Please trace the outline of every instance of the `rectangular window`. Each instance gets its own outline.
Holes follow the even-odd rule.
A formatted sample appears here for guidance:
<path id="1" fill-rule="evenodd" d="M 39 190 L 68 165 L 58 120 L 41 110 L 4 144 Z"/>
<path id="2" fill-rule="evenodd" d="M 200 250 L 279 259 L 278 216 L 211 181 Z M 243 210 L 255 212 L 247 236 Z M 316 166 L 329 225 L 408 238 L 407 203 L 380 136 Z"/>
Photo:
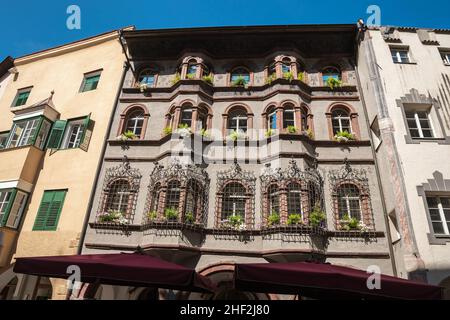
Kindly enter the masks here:
<path id="1" fill-rule="evenodd" d="M 392 58 L 394 63 L 410 63 L 409 50 L 407 49 L 399 49 L 391 48 L 391 52 Z"/>
<path id="2" fill-rule="evenodd" d="M 428 111 L 405 111 L 407 122 L 411 137 L 414 139 L 419 139 L 434 138 L 434 131 L 432 125 L 430 114 Z"/>
<path id="3" fill-rule="evenodd" d="M 438 235 L 450 235 L 450 197 L 427 196 L 427 201 L 429 213 L 434 233 Z"/>
<path id="4" fill-rule="evenodd" d="M 91 91 L 97 89 L 98 84 L 100 79 L 100 72 L 95 72 L 93 73 L 86 74 L 85 73 L 84 78 L 80 91 L 83 92 Z"/>
<path id="5" fill-rule="evenodd" d="M 26 104 L 28 99 L 31 92 L 31 89 L 29 88 L 25 89 L 22 89 L 18 91 L 14 101 L 13 104 L 14 107 L 17 107 L 22 106 Z"/>
<path id="6" fill-rule="evenodd" d="M 290 126 L 294 126 L 295 128 L 295 115 L 294 110 L 285 110 L 283 116 L 283 128 L 287 128 Z"/>
<path id="7" fill-rule="evenodd" d="M 10 136 L 10 140 L 8 146 L 10 148 L 19 147 L 33 144 L 37 130 L 41 120 L 40 118 L 29 119 L 15 122 L 12 130 Z"/>
<path id="8" fill-rule="evenodd" d="M 33 231 L 56 231 L 59 219 L 63 206 L 67 191 L 68 190 L 59 190 L 55 191 L 45 191 L 39 208 L 33 229 Z"/>
<path id="9" fill-rule="evenodd" d="M 61 149 L 69 149 L 78 148 L 80 145 L 85 129 L 85 121 L 86 120 L 82 119 L 81 120 L 69 121 L 66 128 L 66 133 L 65 133 L 63 145 L 62 144 Z"/>
<path id="10" fill-rule="evenodd" d="M 445 65 L 450 66 L 450 52 L 441 52 L 441 56 L 443 61 Z"/>
<path id="11" fill-rule="evenodd" d="M 0 133 L 0 149 L 2 149 L 6 148 L 7 142 L 9 136 L 9 132 L 2 132 L 4 133 Z"/>
<path id="12" fill-rule="evenodd" d="M 5 190 L 0 190 L 0 226 L 2 226 L 4 225 L 3 221 L 7 219 L 4 218 L 7 216 L 7 211 L 9 207 L 10 202 L 12 197 L 13 191 L 12 189 L 7 189 Z"/>
<path id="13" fill-rule="evenodd" d="M 192 123 L 192 109 L 183 109 L 181 113 L 180 125 L 186 125 L 189 127 L 191 127 Z"/>
<path id="14" fill-rule="evenodd" d="M 84 140 L 89 140 L 87 133 L 90 121 L 90 116 L 71 120 L 57 120 L 54 124 L 51 131 L 48 139 L 47 148 L 54 149 L 72 149 L 81 147 L 86 141 Z"/>
<path id="15" fill-rule="evenodd" d="M 37 148 L 42 149 L 44 149 L 47 138 L 50 131 L 51 125 L 50 121 L 43 119 L 38 133 L 34 144 Z"/>
<path id="16" fill-rule="evenodd" d="M 22 191 L 15 189 L 6 189 L 4 190 L 0 190 L 0 226 L 5 226 L 10 228 L 17 229 L 19 226 L 28 198 L 28 194 Z"/>

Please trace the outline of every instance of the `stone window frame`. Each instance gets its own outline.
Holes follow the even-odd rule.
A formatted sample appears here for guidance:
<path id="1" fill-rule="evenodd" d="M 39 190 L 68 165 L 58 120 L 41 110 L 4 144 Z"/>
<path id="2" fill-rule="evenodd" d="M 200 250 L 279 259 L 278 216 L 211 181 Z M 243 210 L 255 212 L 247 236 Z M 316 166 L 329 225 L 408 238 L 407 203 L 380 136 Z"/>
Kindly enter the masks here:
<path id="1" fill-rule="evenodd" d="M 177 223 L 185 223 L 188 189 L 191 181 L 201 187 L 197 198 L 200 203 L 198 205 L 194 223 L 201 226 L 206 227 L 208 207 L 208 195 L 210 179 L 206 171 L 202 168 L 198 166 L 189 164 L 183 166 L 179 161 L 175 160 L 166 167 L 155 162 L 153 171 L 150 175 L 150 182 L 147 189 L 147 196 L 143 218 L 143 224 L 149 223 L 149 214 L 155 206 L 153 197 L 156 193 L 158 202 L 156 205 L 156 221 L 160 222 L 164 220 L 167 201 L 167 192 L 169 184 L 175 181 L 179 183 L 180 193 L 178 203 L 178 216 Z"/>
<path id="2" fill-rule="evenodd" d="M 450 144 L 450 137 L 447 132 L 445 128 L 441 113 L 441 106 L 437 100 L 427 96 L 419 93 L 418 89 L 411 89 L 409 94 L 407 94 L 399 99 L 396 100 L 397 106 L 401 110 L 404 124 L 406 132 L 405 139 L 406 144 L 435 143 L 441 145 L 446 145 Z M 412 138 L 407 121 L 405 105 L 413 105 L 426 107 L 430 109 L 432 114 L 432 123 L 435 137 L 439 133 L 439 137 L 429 138 Z M 438 130 L 439 132 L 435 132 Z"/>
<path id="3" fill-rule="evenodd" d="M 124 156 L 122 164 L 118 166 L 106 169 L 106 171 L 101 194 L 100 198 L 100 202 L 97 211 L 96 219 L 99 219 L 100 216 L 105 213 L 106 206 L 109 195 L 109 189 L 111 184 L 119 180 L 125 180 L 129 183 L 130 189 L 130 194 L 126 214 L 126 218 L 131 224 L 134 219 L 135 212 L 138 195 L 140 188 L 140 183 L 142 176 L 139 170 L 135 168 L 131 168 L 128 158 Z"/>
<path id="4" fill-rule="evenodd" d="M 135 87 L 139 87 L 140 84 L 139 79 L 142 73 L 149 71 L 153 72 L 154 78 L 153 85 L 151 86 L 152 88 L 157 87 L 157 84 L 159 76 L 159 68 L 158 68 L 154 66 L 143 66 L 145 67 L 141 67 L 136 74 L 137 74 L 137 77 L 135 79 L 135 84 L 134 82 Z"/>
<path id="5" fill-rule="evenodd" d="M 347 158 L 344 161 L 344 165 L 341 169 L 329 171 L 328 176 L 330 183 L 330 190 L 332 205 L 334 224 L 335 229 L 341 232 L 341 228 L 339 208 L 338 188 L 342 185 L 349 184 L 355 185 L 359 190 L 360 194 L 361 216 L 361 220 L 371 231 L 375 231 L 375 223 L 371 201 L 370 189 L 366 171 L 363 169 L 353 169 Z"/>
<path id="6" fill-rule="evenodd" d="M 255 226 L 255 206 L 256 184 L 256 177 L 254 173 L 250 171 L 243 170 L 235 159 L 233 166 L 228 170 L 218 172 L 217 176 L 216 197 L 216 207 L 215 214 L 214 229 L 221 229 L 222 223 L 222 215 L 223 193 L 224 188 L 231 183 L 240 183 L 245 189 L 245 196 L 246 198 L 244 223 L 246 227 L 246 230 L 253 230 Z"/>
<path id="7" fill-rule="evenodd" d="M 436 170 L 433 174 L 433 179 L 428 179 L 427 182 L 420 185 L 416 187 L 418 195 L 422 199 L 429 228 L 430 232 L 426 234 L 430 245 L 445 245 L 450 243 L 450 235 L 437 235 L 434 233 L 428 206 L 427 200 L 427 196 L 450 196 L 450 179 L 445 179 L 442 173 Z"/>
<path id="8" fill-rule="evenodd" d="M 298 166 L 296 160 L 291 160 L 287 168 L 283 170 L 280 168 L 272 169 L 270 164 L 266 165 L 265 172 L 260 176 L 261 188 L 261 221 L 263 227 L 268 227 L 268 217 L 272 213 L 268 211 L 269 206 L 269 191 L 271 187 L 275 185 L 278 187 L 280 213 L 280 225 L 287 225 L 288 216 L 294 212 L 289 212 L 288 208 L 289 190 L 289 185 L 294 183 L 300 186 L 302 223 L 309 224 L 309 215 L 317 204 L 321 210 L 324 210 L 323 178 L 317 169 L 310 168 L 302 171 Z M 326 221 L 323 225 L 326 226 Z"/>
<path id="9" fill-rule="evenodd" d="M 144 120 L 142 130 L 140 135 L 138 138 L 141 140 L 145 139 L 146 130 L 147 128 L 150 115 L 146 106 L 142 104 L 132 104 L 123 110 L 123 111 L 120 115 L 120 119 L 117 133 L 117 137 L 124 133 L 125 130 L 127 125 L 128 119 L 129 116 L 134 112 L 140 109 L 143 111 L 144 115 Z"/>
<path id="10" fill-rule="evenodd" d="M 290 71 L 292 74 L 294 79 L 297 80 L 299 71 L 305 69 L 301 67 L 301 65 L 296 57 L 289 55 L 279 55 L 275 57 L 265 69 L 265 75 L 266 81 L 270 81 L 269 80 L 272 76 L 271 70 L 272 66 L 275 68 L 275 78 L 278 79 L 283 79 L 284 77 L 282 69 L 282 66 L 284 62 L 284 60 L 288 59 L 290 64 Z M 302 80 L 305 81 L 305 79 Z"/>
<path id="11" fill-rule="evenodd" d="M 245 85 L 248 86 L 253 86 L 254 84 L 254 73 L 250 68 L 245 65 L 241 64 L 237 64 L 230 68 L 226 75 L 227 79 L 226 78 L 226 82 L 229 87 L 233 87 L 233 84 L 231 80 L 232 76 L 234 70 L 239 69 L 244 69 L 248 72 L 249 76 L 249 82 Z"/>
<path id="12" fill-rule="evenodd" d="M 183 80 L 201 80 L 205 74 L 206 71 L 209 71 L 206 73 L 213 75 L 212 69 L 207 66 L 203 58 L 196 56 L 188 56 L 184 57 L 178 69 L 180 73 L 180 79 Z M 188 69 L 189 65 L 193 62 L 197 65 L 196 73 L 194 77 L 192 78 L 188 78 Z"/>
<path id="13" fill-rule="evenodd" d="M 241 108 L 246 113 L 247 117 L 247 135 L 251 132 L 254 127 L 254 114 L 251 109 L 247 104 L 243 103 L 234 103 L 227 107 L 225 111 L 222 115 L 222 134 L 224 138 L 228 136 L 228 130 L 229 118 L 232 113 L 237 109 Z"/>
<path id="14" fill-rule="evenodd" d="M 326 115 L 329 135 L 329 140 L 334 140 L 333 125 L 332 120 L 333 122 L 333 116 L 332 114 L 334 110 L 340 108 L 345 110 L 348 112 L 350 119 L 352 131 L 354 137 L 356 141 L 361 139 L 361 135 L 358 118 L 359 116 L 354 107 L 347 103 L 341 102 L 337 102 L 330 105 L 327 110 L 325 114 Z"/>
<path id="15" fill-rule="evenodd" d="M 310 110 L 309 106 L 303 103 L 299 105 L 295 102 L 291 100 L 286 100 L 279 103 L 273 102 L 269 103 L 265 108 L 261 115 L 262 119 L 262 127 L 264 131 L 268 130 L 268 116 L 272 113 L 268 112 L 274 109 L 277 116 L 277 130 L 282 133 L 286 133 L 288 132 L 287 128 L 284 128 L 284 110 L 288 107 L 292 107 L 294 110 L 295 127 L 297 128 L 297 134 L 304 132 L 308 129 L 312 129 L 311 130 L 314 135 L 314 128 L 313 115 Z M 302 115 L 305 115 L 307 123 L 307 128 L 303 128 Z"/>
<path id="16" fill-rule="evenodd" d="M 169 109 L 165 116 L 165 128 L 170 127 L 173 132 L 177 130 L 181 121 L 181 117 L 182 109 L 187 108 L 192 109 L 192 113 L 191 130 L 196 131 L 197 123 L 199 121 L 198 117 L 202 111 L 206 116 L 206 130 L 212 130 L 212 123 L 213 113 L 211 107 L 205 103 L 201 103 L 197 104 L 191 100 L 184 100 L 177 104 L 172 105 Z"/>

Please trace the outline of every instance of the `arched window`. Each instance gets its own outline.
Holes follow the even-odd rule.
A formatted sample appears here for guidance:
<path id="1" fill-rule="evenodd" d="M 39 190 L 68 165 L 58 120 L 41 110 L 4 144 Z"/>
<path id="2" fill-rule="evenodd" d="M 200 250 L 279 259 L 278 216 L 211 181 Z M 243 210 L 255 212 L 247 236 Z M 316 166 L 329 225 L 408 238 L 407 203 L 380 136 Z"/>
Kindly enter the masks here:
<path id="1" fill-rule="evenodd" d="M 290 182 L 287 187 L 288 191 L 287 197 L 288 211 L 288 215 L 295 214 L 299 214 L 303 216 L 302 208 L 301 187 L 299 183 L 295 182 Z"/>
<path id="2" fill-rule="evenodd" d="M 248 126 L 248 118 L 246 110 L 242 108 L 237 108 L 230 112 L 228 119 L 228 129 L 229 133 L 230 133 L 234 131 L 239 132 L 247 132 Z"/>
<path id="3" fill-rule="evenodd" d="M 322 70 L 322 75 L 323 83 L 326 84 L 328 80 L 328 79 L 332 78 L 336 80 L 340 80 L 341 78 L 341 72 L 335 67 L 326 67 L 326 68 Z"/>
<path id="4" fill-rule="evenodd" d="M 284 107 L 283 112 L 283 128 L 287 128 L 291 126 L 294 127 L 296 127 L 295 118 L 295 111 L 293 106 L 291 105 L 287 105 L 289 106 Z"/>
<path id="5" fill-rule="evenodd" d="M 267 112 L 267 128 L 270 129 L 277 129 L 277 112 L 275 108 L 276 107 L 270 107 Z"/>
<path id="6" fill-rule="evenodd" d="M 335 108 L 332 112 L 332 119 L 333 135 L 337 134 L 339 132 L 347 131 L 348 133 L 352 133 L 351 119 L 350 115 L 348 111 L 342 108 Z"/>
<path id="7" fill-rule="evenodd" d="M 281 70 L 283 74 L 284 76 L 284 74 L 292 71 L 291 68 L 291 59 L 287 58 L 283 58 L 283 60 L 281 62 Z"/>
<path id="8" fill-rule="evenodd" d="M 179 122 L 179 126 L 183 126 L 192 127 L 192 120 L 193 110 L 191 106 L 186 106 L 182 107 L 180 120 Z"/>
<path id="9" fill-rule="evenodd" d="M 145 84 L 149 86 L 154 86 L 156 81 L 156 73 L 154 70 L 150 69 L 144 69 L 139 73 L 139 77 L 138 78 L 139 84 Z"/>
<path id="10" fill-rule="evenodd" d="M 223 192 L 221 218 L 223 220 L 228 220 L 232 216 L 239 216 L 245 220 L 246 206 L 246 191 L 245 187 L 241 184 L 236 182 L 233 182 L 228 184 L 224 187 Z"/>
<path id="11" fill-rule="evenodd" d="M 109 184 L 106 196 L 106 199 L 104 207 L 104 212 L 114 211 L 119 212 L 127 216 L 130 212 L 131 194 L 131 190 L 130 183 L 125 179 L 117 179 Z"/>
<path id="12" fill-rule="evenodd" d="M 176 180 L 173 180 L 168 183 L 166 194 L 166 198 L 165 209 L 173 209 L 177 211 L 178 212 L 180 200 L 181 188 L 180 182 Z"/>
<path id="13" fill-rule="evenodd" d="M 351 219 L 355 219 L 361 221 L 362 217 L 361 212 L 362 212 L 361 207 L 361 194 L 359 188 L 355 184 L 351 184 L 347 183 L 341 185 L 337 188 L 338 212 L 340 220 L 345 218 L 343 217 L 347 217 Z"/>
<path id="14" fill-rule="evenodd" d="M 189 79 L 193 79 L 197 78 L 197 71 L 199 67 L 198 62 L 194 59 L 192 59 L 188 61 L 186 76 Z"/>
<path id="15" fill-rule="evenodd" d="M 186 194 L 185 211 L 185 215 L 191 214 L 195 221 L 197 217 L 201 215 L 202 204 L 203 200 L 203 194 L 201 186 L 195 181 L 191 179 L 187 184 Z"/>
<path id="16" fill-rule="evenodd" d="M 246 85 L 250 83 L 251 78 L 250 77 L 250 73 L 246 68 L 242 67 L 238 67 L 238 68 L 233 69 L 231 73 L 230 81 L 232 85 L 236 85 L 237 84 L 241 81 Z"/>
<path id="17" fill-rule="evenodd" d="M 302 130 L 306 131 L 306 130 L 310 129 L 310 127 L 308 121 L 308 110 L 306 108 L 302 107 L 300 111 L 301 113 L 301 124 Z"/>
<path id="18" fill-rule="evenodd" d="M 279 189 L 277 185 L 271 185 L 268 190 L 268 201 L 269 209 L 268 213 L 270 214 L 275 213 L 280 214 L 280 194 Z"/>
<path id="19" fill-rule="evenodd" d="M 144 117 L 144 111 L 141 109 L 137 109 L 132 111 L 127 115 L 126 124 L 126 125 L 123 131 L 126 132 L 133 132 L 137 137 L 141 137 L 141 136 L 143 129 L 145 115 Z"/>
<path id="20" fill-rule="evenodd" d="M 160 198 L 161 194 L 161 184 L 159 183 L 157 183 L 153 188 L 151 191 L 151 195 L 150 212 L 153 212 L 158 213 L 159 207 Z"/>

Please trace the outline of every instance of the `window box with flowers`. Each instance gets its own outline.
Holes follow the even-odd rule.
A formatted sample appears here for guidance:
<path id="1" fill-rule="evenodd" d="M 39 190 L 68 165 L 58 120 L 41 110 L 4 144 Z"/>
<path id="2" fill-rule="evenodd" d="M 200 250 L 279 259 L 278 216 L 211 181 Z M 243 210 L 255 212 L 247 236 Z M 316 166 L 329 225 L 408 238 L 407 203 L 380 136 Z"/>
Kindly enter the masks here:
<path id="1" fill-rule="evenodd" d="M 275 227 L 280 226 L 281 220 L 280 214 L 277 212 L 274 211 L 268 216 L 267 223 L 269 227 Z"/>
<path id="2" fill-rule="evenodd" d="M 351 133 L 347 131 L 338 131 L 334 137 L 335 140 L 339 142 L 344 143 L 349 141 L 353 141 L 356 140 L 354 134 Z"/>
<path id="3" fill-rule="evenodd" d="M 227 136 L 227 140 L 229 141 L 233 141 L 235 142 L 239 140 L 246 140 L 247 136 L 246 135 L 243 131 L 238 131 L 234 130 Z"/>
<path id="4" fill-rule="evenodd" d="M 339 222 L 340 229 L 344 231 L 358 231 L 362 233 L 370 232 L 370 228 L 364 222 L 359 220 L 359 219 L 350 217 L 349 214 L 345 214 Z"/>
<path id="5" fill-rule="evenodd" d="M 131 131 L 128 131 L 121 134 L 121 135 L 117 137 L 117 140 L 123 141 L 136 140 L 139 138 L 135 133 Z"/>
<path id="6" fill-rule="evenodd" d="M 326 218 L 326 213 L 317 205 L 316 205 L 311 213 L 310 212 L 309 219 L 309 223 L 311 227 L 312 227 L 319 228 L 317 227 L 325 228 Z"/>
<path id="7" fill-rule="evenodd" d="M 192 133 L 192 131 L 188 124 L 180 124 L 177 130 L 177 133 L 182 137 L 187 137 L 191 135 Z"/>
<path id="8" fill-rule="evenodd" d="M 98 217 L 98 221 L 101 223 L 118 224 L 125 225 L 129 224 L 129 221 L 123 213 L 119 211 L 114 210 L 110 210 L 104 213 L 103 213 Z"/>
<path id="9" fill-rule="evenodd" d="M 234 216 L 230 216 L 227 220 L 223 220 L 221 226 L 224 229 L 230 230 L 243 231 L 247 230 L 247 227 L 242 216 L 240 215 L 232 215 Z"/>
<path id="10" fill-rule="evenodd" d="M 303 225 L 303 221 L 302 216 L 301 214 L 289 214 L 287 221 L 287 225 L 290 226 L 296 226 Z"/>
<path id="11" fill-rule="evenodd" d="M 294 80 L 294 74 L 290 71 L 285 72 L 283 74 L 283 78 L 286 80 L 290 81 L 290 82 Z"/>
<path id="12" fill-rule="evenodd" d="M 211 85 L 213 85 L 213 82 L 214 78 L 212 74 L 211 73 L 207 75 L 204 75 L 202 78 L 202 80 L 205 82 Z"/>
<path id="13" fill-rule="evenodd" d="M 164 212 L 164 216 L 168 223 L 169 222 L 178 222 L 178 218 L 179 216 L 178 211 L 174 208 L 166 208 Z"/>
<path id="14" fill-rule="evenodd" d="M 240 76 L 238 77 L 232 82 L 232 86 L 235 87 L 243 87 L 247 88 L 248 87 L 248 83 L 244 77 Z"/>
<path id="15" fill-rule="evenodd" d="M 333 90 L 342 86 L 342 80 L 332 77 L 331 77 L 326 80 L 326 85 L 332 90 Z"/>

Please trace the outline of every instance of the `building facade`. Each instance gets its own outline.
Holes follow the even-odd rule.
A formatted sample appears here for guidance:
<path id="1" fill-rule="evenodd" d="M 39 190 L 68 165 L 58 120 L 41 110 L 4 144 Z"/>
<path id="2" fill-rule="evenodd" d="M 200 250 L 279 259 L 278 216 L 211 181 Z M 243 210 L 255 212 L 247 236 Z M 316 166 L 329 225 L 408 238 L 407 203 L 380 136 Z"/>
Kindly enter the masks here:
<path id="1" fill-rule="evenodd" d="M 142 299 L 159 297 L 166 299 L 289 299 L 293 297 L 238 292 L 232 289 L 233 264 L 251 262 L 324 261 L 364 269 L 374 267 L 386 274 L 396 275 L 386 210 L 367 118 L 356 74 L 358 28 L 353 25 L 185 29 L 123 32 L 130 64 L 122 86 L 89 214 L 89 221 L 81 238 L 83 254 L 143 251 L 195 269 L 218 283 L 221 290 L 215 296 L 136 288 L 105 286 L 87 291 L 101 299 Z"/>
<path id="2" fill-rule="evenodd" d="M 447 299 L 450 280 L 449 237 L 450 197 L 450 106 L 450 31 L 410 28 L 383 27 L 367 30 L 359 48 L 358 71 L 368 111 L 368 116 L 380 166 L 380 171 L 392 232 L 393 246 L 400 276 L 421 279 L 433 284 L 441 285 L 447 289 Z"/>
<path id="3" fill-rule="evenodd" d="M 15 275 L 11 269 L 15 257 L 76 254 L 91 194 L 99 164 L 111 113 L 114 107 L 124 68 L 125 57 L 119 37 L 121 31 L 115 31 L 14 59 L 15 67 L 6 86 L 0 88 L 4 94 L 0 99 L 0 137 L 1 141 L 0 156 L 1 162 L 0 179 L 0 294 L 3 299 L 38 299 L 43 298 L 64 299 L 66 295 L 65 280 L 43 279 L 31 276 Z"/>

